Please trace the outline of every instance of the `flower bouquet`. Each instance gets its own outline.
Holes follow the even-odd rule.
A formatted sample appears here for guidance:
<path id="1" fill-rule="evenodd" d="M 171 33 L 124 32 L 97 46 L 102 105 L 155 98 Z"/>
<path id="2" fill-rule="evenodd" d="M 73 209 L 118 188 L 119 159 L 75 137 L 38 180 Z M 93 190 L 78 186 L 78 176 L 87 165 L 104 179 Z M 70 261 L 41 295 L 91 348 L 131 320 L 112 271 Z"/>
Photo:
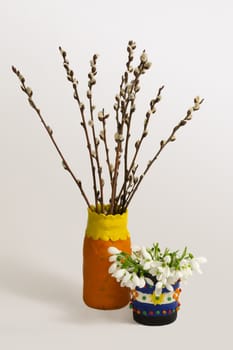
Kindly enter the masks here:
<path id="1" fill-rule="evenodd" d="M 178 251 L 171 251 L 167 248 L 162 252 L 157 242 L 151 248 L 139 247 L 134 248 L 131 254 L 121 251 L 114 247 L 108 249 L 110 255 L 109 260 L 111 263 L 109 270 L 110 275 L 116 279 L 122 287 L 127 287 L 131 289 L 131 303 L 130 305 L 133 310 L 133 314 L 134 320 L 140 323 L 148 325 L 161 325 L 170 323 L 175 321 L 180 306 L 179 297 L 181 291 L 180 284 L 188 279 L 194 271 L 201 272 L 200 264 L 206 262 L 206 258 L 202 257 L 195 258 L 193 254 L 187 251 L 187 246 L 182 252 Z"/>
<path id="2" fill-rule="evenodd" d="M 161 100 L 164 85 L 160 87 L 150 100 L 141 121 L 142 125 L 141 130 L 135 138 L 130 135 L 135 122 L 136 110 L 136 100 L 141 88 L 140 83 L 143 76 L 150 68 L 151 64 L 144 49 L 140 55 L 138 63 L 134 64 L 134 55 L 136 47 L 135 41 L 128 41 L 126 66 L 121 78 L 119 88 L 116 94 L 112 111 L 106 112 L 104 108 L 96 109 L 93 91 L 96 84 L 98 54 L 94 54 L 91 60 L 87 86 L 84 92 L 80 90 L 78 79 L 70 65 L 66 51 L 59 47 L 66 78 L 71 86 L 73 99 L 78 108 L 81 127 L 84 133 L 84 138 L 87 150 L 87 155 L 90 161 L 90 172 L 92 181 L 93 197 L 89 198 L 86 189 L 86 185 L 73 170 L 57 141 L 55 133 L 45 118 L 35 99 L 32 88 L 27 85 L 26 80 L 20 70 L 13 66 L 12 70 L 19 80 L 21 89 L 26 96 L 29 104 L 39 119 L 49 138 L 56 150 L 61 160 L 63 167 L 72 178 L 85 202 L 88 209 L 88 218 L 84 241 L 83 258 L 83 275 L 84 287 L 83 295 L 85 303 L 92 307 L 103 309 L 111 309 L 121 307 L 127 304 L 129 299 L 129 292 L 119 287 L 118 283 L 109 276 L 108 271 L 109 266 L 107 248 L 113 245 L 129 254 L 131 249 L 130 236 L 127 226 L 128 210 L 130 204 L 143 180 L 166 146 L 176 140 L 177 132 L 191 120 L 194 112 L 198 111 L 203 101 L 199 96 L 195 97 L 192 107 L 186 110 L 183 116 L 172 129 L 168 136 L 159 140 L 149 159 L 139 167 L 138 159 L 142 149 L 142 145 L 148 135 L 149 126 L 157 110 L 157 106 Z M 111 130 L 108 123 L 113 116 L 115 123 L 115 129 Z M 111 150 L 112 141 L 115 145 Z"/>

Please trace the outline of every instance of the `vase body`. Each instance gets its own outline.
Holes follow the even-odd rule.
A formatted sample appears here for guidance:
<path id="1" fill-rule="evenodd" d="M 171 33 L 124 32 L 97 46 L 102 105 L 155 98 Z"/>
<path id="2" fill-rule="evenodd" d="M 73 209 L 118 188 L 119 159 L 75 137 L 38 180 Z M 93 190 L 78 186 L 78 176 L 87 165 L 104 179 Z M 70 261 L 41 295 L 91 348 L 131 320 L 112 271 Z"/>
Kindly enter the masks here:
<path id="1" fill-rule="evenodd" d="M 99 214 L 88 208 L 88 217 L 83 248 L 83 301 L 90 307 L 104 310 L 117 309 L 125 306 L 129 303 L 130 297 L 130 293 L 128 288 L 122 288 L 116 280 L 108 273 L 109 265 L 110 267 L 108 248 L 113 246 L 123 251 L 130 252 L 131 248 L 130 236 L 127 227 L 128 213 L 112 215 Z"/>
<path id="2" fill-rule="evenodd" d="M 144 288 L 136 288 L 132 293 L 130 306 L 133 311 L 133 317 L 136 322 L 146 325 L 165 325 L 171 323 L 175 321 L 177 317 L 177 312 L 180 306 L 179 297 L 181 291 L 180 286 L 178 281 L 177 283 L 173 285 L 173 291 L 170 291 L 164 288 L 159 296 L 156 296 L 155 291 L 155 285 L 152 286 L 147 283 Z"/>

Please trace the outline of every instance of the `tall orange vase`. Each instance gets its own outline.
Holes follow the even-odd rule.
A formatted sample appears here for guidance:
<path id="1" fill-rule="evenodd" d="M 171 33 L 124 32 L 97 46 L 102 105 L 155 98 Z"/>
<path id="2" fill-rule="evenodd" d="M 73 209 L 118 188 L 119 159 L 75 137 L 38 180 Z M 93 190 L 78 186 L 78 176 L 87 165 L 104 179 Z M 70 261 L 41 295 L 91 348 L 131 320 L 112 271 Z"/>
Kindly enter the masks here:
<path id="1" fill-rule="evenodd" d="M 127 227 L 128 217 L 128 213 L 112 215 L 99 214 L 88 208 L 88 217 L 83 249 L 83 300 L 89 307 L 100 309 L 117 309 L 123 307 L 128 304 L 130 297 L 129 289 L 120 287 L 120 285 L 108 272 L 110 264 L 109 259 L 108 247 L 113 246 L 123 251 L 130 252 L 131 248 L 130 235 Z"/>

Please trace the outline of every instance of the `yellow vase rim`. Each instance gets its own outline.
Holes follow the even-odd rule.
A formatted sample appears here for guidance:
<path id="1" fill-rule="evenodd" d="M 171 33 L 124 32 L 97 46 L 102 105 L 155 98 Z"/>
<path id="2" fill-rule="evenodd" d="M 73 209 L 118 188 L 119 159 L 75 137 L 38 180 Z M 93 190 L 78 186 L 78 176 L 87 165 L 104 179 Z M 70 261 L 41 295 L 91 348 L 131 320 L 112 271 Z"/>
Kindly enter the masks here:
<path id="1" fill-rule="evenodd" d="M 114 241 L 121 240 L 127 240 L 130 236 L 127 226 L 128 218 L 128 213 L 127 211 L 122 214 L 116 214 L 112 215 L 112 214 L 107 215 L 103 213 L 99 213 L 95 211 L 88 207 L 88 218 L 86 230 L 86 236 L 95 240 L 100 239 L 106 241 L 110 240 Z M 95 210 L 95 205 L 91 207 Z"/>

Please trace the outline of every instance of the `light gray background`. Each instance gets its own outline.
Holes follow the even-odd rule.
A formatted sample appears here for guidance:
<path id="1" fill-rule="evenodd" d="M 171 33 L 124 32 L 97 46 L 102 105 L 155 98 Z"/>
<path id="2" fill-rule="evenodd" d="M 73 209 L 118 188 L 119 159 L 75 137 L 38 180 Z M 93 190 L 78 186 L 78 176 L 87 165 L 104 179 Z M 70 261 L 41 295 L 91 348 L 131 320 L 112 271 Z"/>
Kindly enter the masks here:
<path id="1" fill-rule="evenodd" d="M 230 333 L 232 280 L 232 149 L 233 145 L 232 90 L 232 24 L 233 6 L 231 0 L 213 1 L 147 1 L 87 1 L 44 0 L 36 1 L 6 1 L 0 0 L 0 114 L 1 118 L 0 137 L 1 190 L 0 205 L 0 349 L 96 349 L 142 348 L 149 347 L 183 349 L 217 349 L 224 344 L 229 347 L 231 343 Z M 111 111 L 126 58 L 126 46 L 129 39 L 137 41 L 137 57 L 145 47 L 153 64 L 149 73 L 144 77 L 134 124 L 135 132 L 139 130 L 149 101 L 162 83 L 166 85 L 157 116 L 151 124 L 150 134 L 143 150 L 142 162 L 148 160 L 159 143 L 192 104 L 193 97 L 198 94 L 205 98 L 205 103 L 188 126 L 181 130 L 175 143 L 168 146 L 146 178 L 130 207 L 129 227 L 134 243 L 149 245 L 155 241 L 175 249 L 188 245 L 194 253 L 209 258 L 203 275 L 193 277 L 183 289 L 181 310 L 175 324 L 160 328 L 140 326 L 133 323 L 129 309 L 107 312 L 88 309 L 82 302 L 82 244 L 86 221 L 86 206 L 70 177 L 62 168 L 59 159 L 39 121 L 29 107 L 10 68 L 13 63 L 22 70 L 34 92 L 35 98 L 71 164 L 84 180 L 85 185 L 90 187 L 90 178 L 82 130 L 79 126 L 79 117 L 71 89 L 66 80 L 57 46 L 62 45 L 69 53 L 70 60 L 80 80 L 80 92 L 85 95 L 89 60 L 94 52 L 101 54 L 98 64 L 98 82 L 95 89 L 97 107 Z"/>

